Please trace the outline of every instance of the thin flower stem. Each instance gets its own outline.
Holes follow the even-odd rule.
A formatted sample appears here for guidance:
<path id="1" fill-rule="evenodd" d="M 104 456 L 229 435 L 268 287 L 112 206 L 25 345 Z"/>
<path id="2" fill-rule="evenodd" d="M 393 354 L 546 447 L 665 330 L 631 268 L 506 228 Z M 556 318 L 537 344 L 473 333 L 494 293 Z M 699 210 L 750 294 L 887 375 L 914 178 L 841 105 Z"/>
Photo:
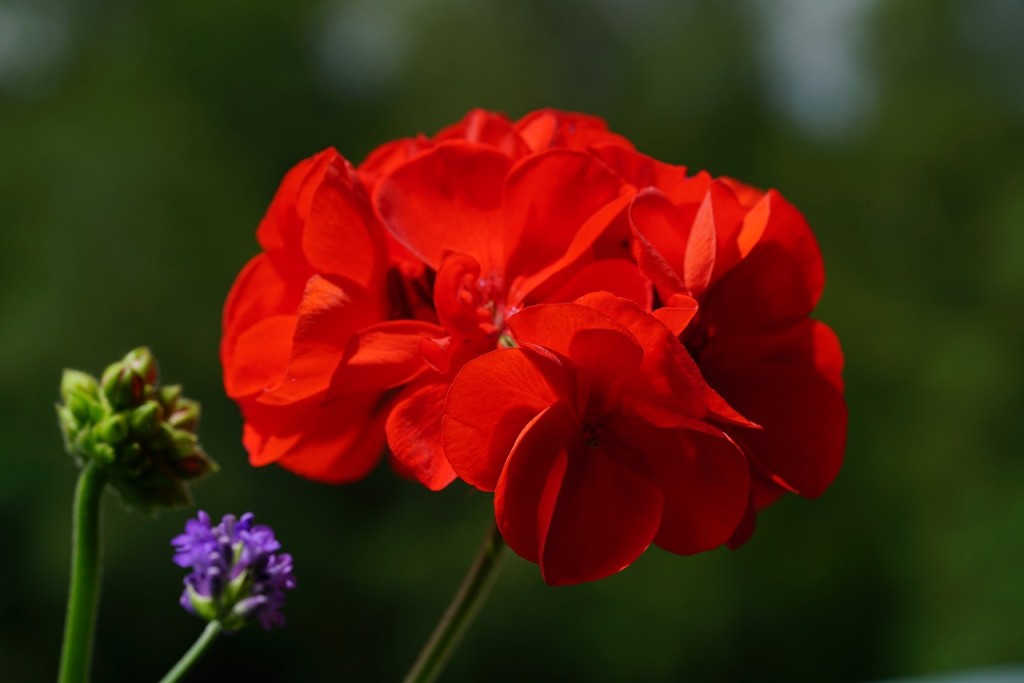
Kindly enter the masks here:
<path id="1" fill-rule="evenodd" d="M 168 673 L 161 679 L 159 683 L 177 683 L 192 667 L 205 652 L 222 631 L 222 627 L 219 621 L 211 621 L 197 640 Z"/>
<path id="2" fill-rule="evenodd" d="M 98 465 L 90 461 L 83 468 L 78 479 L 73 506 L 72 551 L 71 573 L 59 678 L 60 683 L 81 683 L 88 680 L 99 586 L 101 546 L 100 539 L 100 506 L 106 481 L 105 471 Z"/>
<path id="3" fill-rule="evenodd" d="M 489 532 L 471 567 L 450 604 L 404 680 L 404 683 L 429 683 L 435 680 L 443 669 L 449 657 L 461 639 L 466 629 L 485 599 L 496 576 L 505 543 L 495 524 Z"/>

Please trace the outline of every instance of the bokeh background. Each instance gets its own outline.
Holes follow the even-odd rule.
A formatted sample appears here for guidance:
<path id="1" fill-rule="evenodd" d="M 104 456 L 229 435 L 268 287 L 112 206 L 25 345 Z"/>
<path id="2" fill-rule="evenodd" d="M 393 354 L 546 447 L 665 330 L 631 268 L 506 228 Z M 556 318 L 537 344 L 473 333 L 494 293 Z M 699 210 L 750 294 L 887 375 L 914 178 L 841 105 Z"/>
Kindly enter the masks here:
<path id="1" fill-rule="evenodd" d="M 841 682 L 1011 666 L 1024 661 L 1024 7 L 1019 0 L 635 0 L 297 0 L 133 2 L 126 0 L 0 0 L 0 601 L 0 677 L 5 681 L 53 680 L 62 629 L 74 467 L 62 450 L 52 406 L 63 366 L 96 372 L 132 347 L 147 343 L 160 357 L 165 377 L 204 403 L 203 441 L 223 472 L 195 488 L 200 505 L 215 515 L 253 509 L 294 553 L 300 585 L 289 600 L 287 629 L 267 634 L 255 628 L 219 642 L 192 680 L 397 681 L 440 615 L 489 525 L 490 498 L 459 484 L 433 495 L 382 467 L 363 483 L 335 488 L 307 482 L 276 468 L 252 469 L 239 443 L 240 417 L 221 389 L 217 355 L 220 307 L 237 271 L 257 250 L 253 231 L 286 169 L 329 144 L 356 161 L 385 140 L 440 129 L 477 105 L 517 116 L 543 105 L 592 112 L 655 157 L 781 189 L 811 220 L 824 254 L 829 282 L 817 315 L 837 329 L 845 347 L 851 426 L 846 464 L 834 486 L 820 500 L 785 499 L 762 515 L 754 540 L 742 549 L 681 558 L 653 549 L 622 574 L 590 585 L 548 589 L 534 566 L 512 556 L 444 681 L 640 680 Z M 202 628 L 176 605 L 182 572 L 171 564 L 169 542 L 191 510 L 148 518 L 105 505 L 106 571 L 95 662 L 97 681 L 156 680 Z"/>

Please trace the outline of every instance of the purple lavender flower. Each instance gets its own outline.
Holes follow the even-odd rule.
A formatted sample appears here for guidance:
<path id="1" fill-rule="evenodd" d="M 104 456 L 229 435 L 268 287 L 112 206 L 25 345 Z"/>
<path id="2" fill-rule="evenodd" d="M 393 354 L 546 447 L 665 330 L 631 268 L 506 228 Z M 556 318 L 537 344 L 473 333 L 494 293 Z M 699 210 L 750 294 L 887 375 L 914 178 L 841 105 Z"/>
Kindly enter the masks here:
<path id="1" fill-rule="evenodd" d="M 185 532 L 172 539 L 175 550 L 174 562 L 181 567 L 191 567 L 192 571 L 184 580 L 185 588 L 179 601 L 183 608 L 209 621 L 219 621 L 226 631 L 235 631 L 257 618 L 265 629 L 285 624 L 281 609 L 285 601 L 285 591 L 295 588 L 291 554 L 277 552 L 281 547 L 269 526 L 253 524 L 253 513 L 246 513 L 239 519 L 232 515 L 225 515 L 219 524 L 213 527 L 208 513 L 199 510 L 197 517 L 186 522 Z"/>

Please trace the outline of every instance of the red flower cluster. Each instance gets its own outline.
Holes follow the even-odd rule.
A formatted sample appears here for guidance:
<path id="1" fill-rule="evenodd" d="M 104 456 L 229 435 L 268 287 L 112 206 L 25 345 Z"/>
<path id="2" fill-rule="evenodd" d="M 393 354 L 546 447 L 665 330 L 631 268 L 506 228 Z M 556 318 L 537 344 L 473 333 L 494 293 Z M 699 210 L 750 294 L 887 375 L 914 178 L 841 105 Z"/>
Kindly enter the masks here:
<path id="1" fill-rule="evenodd" d="M 840 346 L 828 326 L 809 318 L 824 285 L 820 253 L 805 220 L 781 195 L 662 163 L 641 154 L 594 117 L 543 109 L 515 122 L 479 109 L 432 138 L 420 137 L 388 143 L 355 168 L 331 149 L 301 163 L 286 176 L 257 233 L 263 251 L 240 274 L 225 306 L 222 354 L 227 391 L 241 406 L 245 420 L 244 443 L 255 466 L 275 462 L 297 474 L 329 483 L 364 477 L 388 445 L 395 468 L 436 491 L 458 478 L 495 495 L 496 522 L 512 550 L 539 565 L 547 583 L 566 584 L 598 579 L 630 565 L 652 542 L 671 552 L 689 554 L 746 541 L 758 510 L 787 492 L 814 498 L 830 484 L 841 465 L 846 429 Z"/>

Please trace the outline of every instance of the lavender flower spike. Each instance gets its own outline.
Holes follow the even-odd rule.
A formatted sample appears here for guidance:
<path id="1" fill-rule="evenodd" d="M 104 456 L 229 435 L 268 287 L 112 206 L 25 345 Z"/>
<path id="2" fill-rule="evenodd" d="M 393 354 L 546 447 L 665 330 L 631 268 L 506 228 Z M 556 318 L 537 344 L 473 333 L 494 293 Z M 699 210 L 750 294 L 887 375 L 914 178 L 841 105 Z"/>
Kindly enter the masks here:
<path id="1" fill-rule="evenodd" d="M 185 588 L 179 601 L 184 609 L 209 621 L 219 621 L 226 631 L 235 632 L 250 621 L 258 620 L 265 629 L 285 624 L 281 610 L 285 601 L 285 591 L 293 589 L 296 585 L 290 553 L 279 553 L 280 545 L 269 526 L 253 524 L 253 513 L 245 513 L 240 519 L 226 514 L 218 525 L 212 527 L 209 515 L 200 510 L 197 517 L 186 522 L 184 533 L 171 540 L 175 550 L 174 563 L 193 570 L 184 580 Z"/>

